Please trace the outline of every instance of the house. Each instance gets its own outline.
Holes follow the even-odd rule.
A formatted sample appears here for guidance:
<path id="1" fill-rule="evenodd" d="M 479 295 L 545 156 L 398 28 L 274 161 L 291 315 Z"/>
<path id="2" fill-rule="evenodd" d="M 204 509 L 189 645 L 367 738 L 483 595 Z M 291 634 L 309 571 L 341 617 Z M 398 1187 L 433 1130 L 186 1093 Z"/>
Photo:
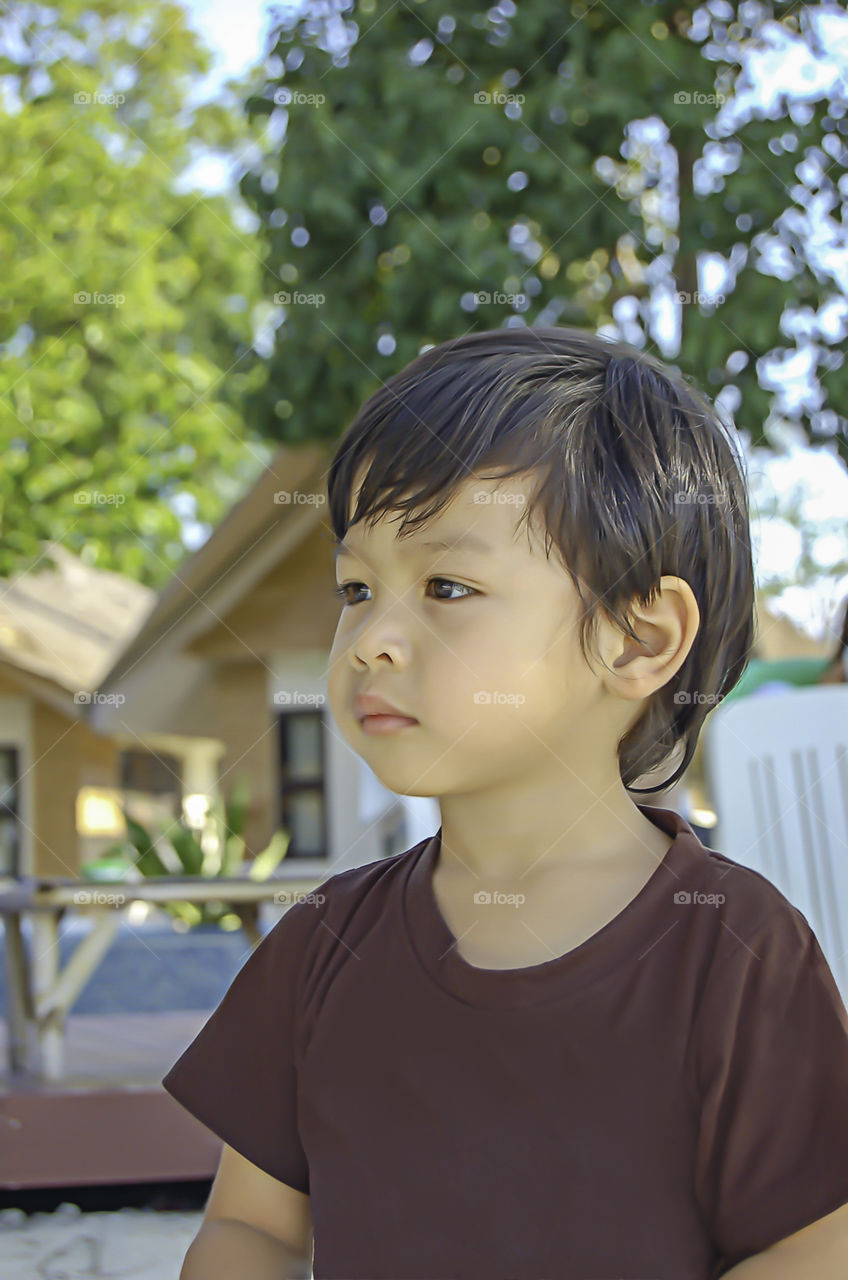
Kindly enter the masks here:
<path id="1" fill-rule="evenodd" d="M 327 663 L 339 612 L 332 558 L 333 536 L 326 521 L 326 470 L 331 454 L 324 446 L 282 447 L 248 493 L 236 503 L 206 542 L 183 563 L 109 670 L 102 674 L 84 710 L 93 731 L 108 739 L 168 754 L 172 775 L 181 777 L 184 802 L 230 793 L 237 778 L 251 789 L 245 836 L 248 855 L 260 852 L 280 826 L 291 834 L 286 863 L 296 862 L 299 874 L 323 876 L 403 850 L 436 831 L 440 820 L 436 801 L 398 796 L 386 790 L 346 741 L 334 722 L 327 698 Z"/>
<path id="2" fill-rule="evenodd" d="M 155 592 L 116 573 L 98 570 L 57 543 L 45 543 L 39 562 L 5 582 L 0 597 L 0 877 L 34 874 L 60 876 L 76 875 L 81 858 L 88 856 L 87 822 L 97 831 L 97 806 L 93 799 L 100 785 L 112 782 L 127 765 L 116 742 L 94 733 L 83 716 L 85 703 L 103 671 L 111 665 L 155 601 Z"/>
<path id="3" fill-rule="evenodd" d="M 146 824 L 182 815 L 199 827 L 211 796 L 229 797 L 238 778 L 251 790 L 245 836 L 248 855 L 261 851 L 281 826 L 291 835 L 286 861 L 304 875 L 321 877 L 401 851 L 434 833 L 441 821 L 436 800 L 398 796 L 387 790 L 345 740 L 334 721 L 327 697 L 327 663 L 339 612 L 332 561 L 333 538 L 326 512 L 326 472 L 334 444 L 281 447 L 251 488 L 158 595 L 116 574 L 95 570 L 61 547 L 54 547 L 56 568 L 36 567 L 9 582 L 0 604 L 0 873 L 68 876 L 123 834 L 122 804 Z M 825 651 L 758 599 L 760 655 Z M 697 804 L 705 804 L 700 751 L 686 775 Z"/>

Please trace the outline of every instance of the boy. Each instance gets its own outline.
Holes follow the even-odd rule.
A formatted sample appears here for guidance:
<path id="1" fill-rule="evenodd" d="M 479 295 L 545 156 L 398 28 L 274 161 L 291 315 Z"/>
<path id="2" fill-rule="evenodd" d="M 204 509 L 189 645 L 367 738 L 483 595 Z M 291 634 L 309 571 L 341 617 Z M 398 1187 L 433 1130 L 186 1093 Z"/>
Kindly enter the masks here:
<path id="1" fill-rule="evenodd" d="M 332 715 L 345 738 L 393 792 L 438 797 L 443 824 L 435 835 L 403 853 L 329 877 L 311 901 L 294 904 L 249 958 L 211 1019 L 164 1079 L 166 1088 L 226 1143 L 201 1229 L 186 1258 L 182 1280 L 308 1275 L 310 1242 L 315 1280 L 614 1280 L 797 1280 L 848 1273 L 848 1017 L 809 923 L 767 879 L 704 847 L 678 813 L 635 803 L 630 796 L 672 784 L 690 762 L 705 714 L 740 678 L 754 635 L 754 591 L 746 488 L 741 464 L 710 403 L 656 360 L 581 330 L 553 327 L 479 332 L 428 350 L 369 398 L 338 444 L 327 478 L 342 609 L 327 672 Z"/>

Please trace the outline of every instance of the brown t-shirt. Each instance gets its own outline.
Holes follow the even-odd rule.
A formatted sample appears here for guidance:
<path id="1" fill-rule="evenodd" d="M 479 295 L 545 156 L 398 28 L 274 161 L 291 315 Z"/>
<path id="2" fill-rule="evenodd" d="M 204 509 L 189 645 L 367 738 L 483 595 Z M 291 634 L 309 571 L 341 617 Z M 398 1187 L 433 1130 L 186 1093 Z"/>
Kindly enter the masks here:
<path id="1" fill-rule="evenodd" d="M 848 1202 L 848 1014 L 807 919 L 766 878 L 703 846 L 687 823 L 673 811 L 639 805 L 643 814 L 675 839 L 638 896 L 608 924 L 570 952 L 543 964 L 509 970 L 477 968 L 461 958 L 431 889 L 441 832 L 400 854 L 332 876 L 314 894 L 290 907 L 250 956 L 205 1026 L 163 1080 L 164 1087 L 202 1122 L 254 1164 L 310 1197 L 314 1231 L 314 1280 L 709 1280 Z"/>

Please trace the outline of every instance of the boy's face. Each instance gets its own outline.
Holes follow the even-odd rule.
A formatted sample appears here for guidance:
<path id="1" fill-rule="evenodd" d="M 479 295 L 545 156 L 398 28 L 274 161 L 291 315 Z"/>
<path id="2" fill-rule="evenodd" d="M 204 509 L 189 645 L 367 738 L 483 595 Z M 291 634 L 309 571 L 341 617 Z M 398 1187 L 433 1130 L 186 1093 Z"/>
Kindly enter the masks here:
<path id="1" fill-rule="evenodd" d="M 515 529 L 531 493 L 531 480 L 515 476 L 504 481 L 469 479 L 435 521 L 400 541 L 395 537 L 401 514 L 392 512 L 367 531 L 364 521 L 349 528 L 336 567 L 336 582 L 350 584 L 330 654 L 328 684 L 331 710 L 345 738 L 389 790 L 404 794 L 437 797 L 514 784 L 523 776 L 556 787 L 568 768 L 590 783 L 599 770 L 597 742 L 617 742 L 610 702 L 620 722 L 623 707 L 618 698 L 604 699 L 601 680 L 585 663 L 578 641 L 579 598 L 553 544 L 549 560 L 545 555 L 542 530 Z M 356 693 L 375 692 L 419 723 L 383 736 L 370 735 L 362 728 L 352 704 Z M 492 551 L 421 545 L 439 538 L 450 544 L 467 532 L 488 543 Z M 615 762 L 603 760 L 603 773 Z"/>

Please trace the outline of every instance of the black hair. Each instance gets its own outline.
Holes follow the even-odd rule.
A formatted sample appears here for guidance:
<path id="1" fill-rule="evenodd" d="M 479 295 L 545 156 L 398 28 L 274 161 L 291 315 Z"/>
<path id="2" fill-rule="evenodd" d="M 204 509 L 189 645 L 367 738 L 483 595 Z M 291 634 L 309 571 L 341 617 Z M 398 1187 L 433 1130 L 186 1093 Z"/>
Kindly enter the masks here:
<path id="1" fill-rule="evenodd" d="M 751 547 L 747 483 L 742 455 L 710 401 L 677 372 L 630 346 L 575 327 L 519 327 L 472 333 L 426 350 L 368 398 L 339 440 L 328 471 L 328 511 L 337 543 L 361 519 L 372 524 L 388 511 L 404 511 L 397 535 L 400 539 L 439 515 L 463 482 L 490 468 L 510 468 L 492 479 L 528 473 L 539 479 L 522 518 L 528 520 L 539 503 L 547 530 L 546 556 L 555 542 L 583 606 L 579 635 L 582 654 L 600 611 L 637 641 L 626 609 L 634 597 L 651 604 L 662 575 L 678 575 L 689 583 L 700 610 L 700 625 L 688 655 L 677 673 L 650 697 L 617 746 L 622 783 L 632 791 L 656 792 L 675 783 L 691 761 L 705 716 L 736 684 L 749 658 L 755 630 L 755 586 Z M 682 759 L 669 779 L 640 789 L 631 784 L 663 765 L 682 747 Z M 366 466 L 355 512 L 348 512 L 355 479 Z"/>

